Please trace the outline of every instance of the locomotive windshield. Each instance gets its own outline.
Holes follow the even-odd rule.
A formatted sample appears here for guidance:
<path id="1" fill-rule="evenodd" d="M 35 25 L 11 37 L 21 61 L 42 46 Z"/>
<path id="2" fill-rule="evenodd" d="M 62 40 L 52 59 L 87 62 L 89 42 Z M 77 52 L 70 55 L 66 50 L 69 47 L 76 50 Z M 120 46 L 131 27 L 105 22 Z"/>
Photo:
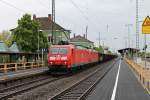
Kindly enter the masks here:
<path id="1" fill-rule="evenodd" d="M 51 48 L 50 52 L 52 53 L 50 54 L 67 54 L 67 48 Z"/>

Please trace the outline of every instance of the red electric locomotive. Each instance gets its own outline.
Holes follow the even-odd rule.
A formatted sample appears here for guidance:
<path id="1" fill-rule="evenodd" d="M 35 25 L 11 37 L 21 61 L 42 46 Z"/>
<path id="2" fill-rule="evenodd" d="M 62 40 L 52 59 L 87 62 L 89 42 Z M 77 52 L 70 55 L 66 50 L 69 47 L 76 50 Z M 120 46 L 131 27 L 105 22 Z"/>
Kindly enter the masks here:
<path id="1" fill-rule="evenodd" d="M 95 51 L 90 49 L 82 48 L 80 47 L 82 46 L 68 45 L 54 45 L 50 47 L 49 51 L 48 60 L 48 64 L 49 64 L 48 66 L 50 70 L 50 72 L 58 73 L 63 72 L 63 73 L 65 72 L 69 72 L 77 69 L 81 67 L 79 66 L 87 65 L 85 64 L 95 63 L 99 61 L 99 56 L 98 52 Z"/>

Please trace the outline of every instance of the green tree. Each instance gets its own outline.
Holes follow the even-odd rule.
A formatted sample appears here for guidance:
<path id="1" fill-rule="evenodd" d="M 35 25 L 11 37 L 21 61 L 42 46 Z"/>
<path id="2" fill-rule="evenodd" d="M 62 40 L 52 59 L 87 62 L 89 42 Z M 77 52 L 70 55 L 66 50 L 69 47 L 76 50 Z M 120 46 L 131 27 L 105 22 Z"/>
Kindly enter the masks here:
<path id="1" fill-rule="evenodd" d="M 101 46 L 99 47 L 94 47 L 96 51 L 101 52 L 99 53 L 104 53 L 104 51 L 102 47 Z"/>
<path id="2" fill-rule="evenodd" d="M 32 15 L 26 14 L 19 20 L 18 21 L 18 25 L 16 29 L 14 31 L 14 39 L 16 42 L 19 48 L 24 51 L 31 52 L 36 52 L 38 48 L 38 35 L 39 37 L 39 46 L 40 50 L 42 48 L 47 48 L 48 44 L 47 37 L 41 32 L 39 32 L 40 24 L 37 20 L 33 20 L 32 21 L 31 16 Z"/>
<path id="3" fill-rule="evenodd" d="M 0 41 L 3 41 L 8 47 L 11 46 L 13 40 L 13 36 L 12 36 L 11 32 L 5 30 L 1 32 L 3 33 L 0 34 Z"/>
<path id="4" fill-rule="evenodd" d="M 109 50 L 108 49 L 108 54 L 112 54 L 113 53 Z"/>

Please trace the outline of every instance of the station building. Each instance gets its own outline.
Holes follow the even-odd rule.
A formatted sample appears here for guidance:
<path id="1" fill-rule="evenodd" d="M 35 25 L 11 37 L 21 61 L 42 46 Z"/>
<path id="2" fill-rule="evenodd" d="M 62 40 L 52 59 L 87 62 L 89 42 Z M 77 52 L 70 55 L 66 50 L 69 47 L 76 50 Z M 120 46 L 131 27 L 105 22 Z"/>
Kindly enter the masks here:
<path id="1" fill-rule="evenodd" d="M 48 14 L 48 17 L 38 17 L 35 15 L 33 15 L 33 20 L 38 20 L 41 25 L 40 30 L 44 33 L 45 33 L 48 38 L 49 44 L 51 44 L 52 38 L 52 19 L 51 14 Z M 70 35 L 71 31 L 64 28 L 58 24 L 57 23 L 53 23 L 54 27 L 53 33 L 53 37 L 54 41 L 53 39 L 54 44 L 57 44 L 61 41 L 69 41 L 70 37 Z"/>

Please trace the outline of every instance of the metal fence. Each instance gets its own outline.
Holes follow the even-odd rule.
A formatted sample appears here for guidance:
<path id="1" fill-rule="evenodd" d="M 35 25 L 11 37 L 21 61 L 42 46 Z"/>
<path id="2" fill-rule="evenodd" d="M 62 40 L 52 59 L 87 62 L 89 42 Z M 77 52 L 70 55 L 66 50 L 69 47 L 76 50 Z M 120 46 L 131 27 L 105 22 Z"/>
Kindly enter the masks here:
<path id="1" fill-rule="evenodd" d="M 6 63 L 0 64 L 0 72 L 2 73 L 6 73 L 10 71 L 15 71 L 28 69 L 33 68 L 41 67 L 45 67 L 45 66 L 44 62 L 26 62 L 22 63 Z"/>

